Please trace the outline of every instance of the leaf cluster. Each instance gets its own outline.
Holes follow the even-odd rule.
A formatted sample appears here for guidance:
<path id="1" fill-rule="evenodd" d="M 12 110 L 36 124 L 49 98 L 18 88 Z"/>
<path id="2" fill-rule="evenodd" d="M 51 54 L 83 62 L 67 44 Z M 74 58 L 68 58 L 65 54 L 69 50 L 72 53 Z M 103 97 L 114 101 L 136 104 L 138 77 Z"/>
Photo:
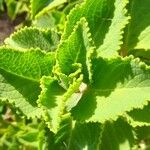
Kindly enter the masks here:
<path id="1" fill-rule="evenodd" d="M 57 0 L 49 1 L 43 0 L 41 4 L 38 0 L 31 0 L 31 5 L 32 27 L 25 27 L 14 33 L 10 37 L 5 40 L 5 44 L 0 49 L 0 98 L 1 102 L 10 104 L 25 117 L 32 120 L 37 119 L 42 123 L 42 131 L 46 133 L 41 137 L 46 139 L 41 143 L 47 145 L 44 147 L 39 144 L 37 149 L 80 150 L 118 150 L 143 149 L 145 150 L 149 148 L 150 132 L 150 118 L 149 114 L 150 110 L 150 38 L 150 0 L 132 0 L 95 0 L 75 1 Z M 36 139 L 37 143 L 41 142 Z"/>

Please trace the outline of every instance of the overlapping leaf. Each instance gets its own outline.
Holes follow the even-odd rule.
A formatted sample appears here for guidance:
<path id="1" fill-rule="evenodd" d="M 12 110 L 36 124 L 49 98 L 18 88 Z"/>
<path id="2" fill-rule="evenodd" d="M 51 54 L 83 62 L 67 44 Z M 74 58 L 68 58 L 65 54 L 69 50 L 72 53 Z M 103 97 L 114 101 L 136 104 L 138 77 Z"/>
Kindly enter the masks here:
<path id="1" fill-rule="evenodd" d="M 82 150 L 86 149 L 93 150 L 98 149 L 100 144 L 100 140 L 102 129 L 100 124 L 96 123 L 90 123 L 86 124 L 76 123 L 74 129 L 73 128 L 70 140 L 70 143 L 68 147 L 69 150 Z"/>
<path id="2" fill-rule="evenodd" d="M 92 150 L 99 149 L 111 149 L 115 150 L 130 149 L 133 145 L 133 138 L 132 128 L 128 123 L 130 123 L 133 127 L 138 126 L 150 126 L 149 110 L 150 92 L 150 67 L 145 64 L 138 59 L 131 57 L 122 58 L 117 55 L 122 43 L 121 55 L 133 54 L 150 65 L 149 53 L 150 45 L 149 39 L 150 35 L 150 23 L 149 19 L 150 15 L 150 0 L 132 0 L 85 0 L 81 5 L 77 5 L 69 14 L 61 41 L 59 45 L 59 35 L 49 30 L 43 30 L 36 28 L 24 28 L 14 34 L 5 41 L 7 47 L 0 47 L 0 100 L 13 104 L 23 112 L 28 118 L 37 116 L 43 118 L 51 131 L 53 142 L 52 147 L 63 149 L 64 147 L 69 150 L 81 150 L 88 149 Z M 59 32 L 63 30 L 64 14 L 50 12 L 50 10 L 65 3 L 67 1 L 53 0 L 31 0 L 31 12 L 32 18 L 36 18 L 35 25 L 41 28 L 59 28 Z M 120 116 L 127 117 L 128 124 L 119 118 Z M 58 48 L 56 52 L 48 52 L 56 50 L 57 44 Z M 62 117 L 69 116 L 66 120 Z M 124 29 L 128 22 L 129 23 L 126 29 Z M 36 139 L 35 132 L 32 133 Z M 94 49 L 96 44 L 97 52 Z M 27 133 L 26 137 L 31 137 Z M 128 19 L 130 14 L 131 20 Z M 59 145 L 64 144 L 60 148 Z M 56 61 L 56 66 L 54 67 Z"/>
<path id="3" fill-rule="evenodd" d="M 45 115 L 44 116 L 45 120 L 47 123 L 49 128 L 55 133 L 58 131 L 60 123 L 61 123 L 62 116 L 64 113 L 66 105 L 65 103 L 68 99 L 69 98 L 79 89 L 80 84 L 82 81 L 83 77 L 80 78 L 74 81 L 72 85 L 71 83 L 67 91 L 64 90 L 59 84 L 58 80 L 54 77 L 48 77 L 44 76 L 41 80 L 41 86 L 42 90 L 40 95 L 39 96 L 38 103 L 41 108 L 45 111 Z M 74 106 L 69 106 L 69 104 L 67 105 L 69 108 L 72 107 Z M 73 102 L 76 103 L 78 102 Z"/>
<path id="4" fill-rule="evenodd" d="M 93 61 L 93 83 L 88 87 L 78 105 L 72 109 L 72 114 L 75 119 L 80 120 L 93 121 L 97 121 L 102 123 L 108 120 L 115 120 L 119 115 L 123 115 L 126 111 L 130 111 L 134 108 L 139 108 L 146 104 L 150 99 L 150 69 L 145 66 L 144 64 L 140 64 L 138 59 L 134 60 L 131 58 L 126 58 L 124 59 L 118 58 L 110 60 L 99 58 L 94 60 Z"/>
<path id="5" fill-rule="evenodd" d="M 43 1 L 39 0 L 30 0 L 31 2 L 31 14 L 33 18 L 34 18 L 37 13 L 46 6 L 48 6 L 46 5 L 50 3 L 54 0 L 41 0 Z"/>
<path id="6" fill-rule="evenodd" d="M 40 92 L 39 84 L 33 81 L 22 78 L 11 74 L 0 69 L 0 100 L 4 101 L 8 101 L 10 103 L 15 105 L 15 107 L 19 108 L 25 116 L 26 115 L 29 119 L 30 117 L 34 118 L 35 116 L 40 118 L 42 113 L 42 111 L 41 109 L 37 107 L 36 101 Z"/>
<path id="7" fill-rule="evenodd" d="M 128 10 L 131 17 L 131 19 L 126 30 L 125 34 L 125 38 L 123 48 L 124 49 L 128 51 L 132 50 L 133 48 L 140 49 L 150 49 L 150 43 L 148 39 L 149 39 L 150 35 L 150 9 L 149 4 L 150 6 L 150 2 L 149 0 L 145 0 L 143 4 L 143 1 L 141 0 L 130 0 L 130 2 L 128 6 Z"/>
<path id="8" fill-rule="evenodd" d="M 45 14 L 56 7 L 57 7 L 65 3 L 67 3 L 67 0 L 60 0 L 62 1 L 58 0 L 53 0 L 50 4 L 40 11 L 36 16 L 37 17 L 41 16 Z"/>
<path id="9" fill-rule="evenodd" d="M 140 58 L 140 60 L 141 60 L 147 64 L 148 65 L 150 65 L 150 49 L 146 50 L 142 49 L 137 49 L 130 51 L 130 54 L 134 55 L 136 57 Z"/>
<path id="10" fill-rule="evenodd" d="M 24 52 L 25 51 L 20 51 L 14 50 L 10 48 L 1 47 L 0 50 L 0 67 L 1 71 L 0 92 L 0 99 L 4 101 L 8 100 L 10 104 L 11 103 L 14 103 L 16 107 L 17 107 L 28 117 L 33 117 L 38 116 L 42 114 L 42 110 L 37 107 L 36 101 L 40 92 L 39 82 L 40 78 L 44 75 L 50 75 L 52 71 L 52 68 L 55 62 L 53 53 L 44 53 L 38 50 L 32 50 Z"/>
<path id="11" fill-rule="evenodd" d="M 78 5 L 70 12 L 66 25 L 63 37 L 63 39 L 67 39 L 73 30 L 73 29 L 77 22 L 78 21 L 83 17 L 85 17 L 89 25 L 91 34 L 96 46 L 98 47 L 102 43 L 105 36 L 111 23 L 111 19 L 113 18 L 114 6 L 114 1 L 116 0 L 88 0 L 79 5 Z"/>
<path id="12" fill-rule="evenodd" d="M 58 83 L 58 81 L 54 78 L 44 76 L 41 80 L 41 86 L 42 90 L 40 95 L 39 96 L 38 102 L 39 106 L 43 108 L 45 111 L 45 119 L 48 124 L 48 126 L 54 133 L 58 130 L 61 119 L 62 118 L 60 118 L 63 113 L 64 107 L 63 95 L 65 91 Z"/>
<path id="13" fill-rule="evenodd" d="M 37 18 L 32 21 L 33 26 L 44 29 L 48 29 L 53 28 L 55 29 L 60 28 L 62 30 L 63 30 L 64 24 L 65 15 L 64 13 L 59 11 L 54 10 L 49 12 L 48 11 L 45 15 L 44 13 L 42 16 L 35 17 Z"/>
<path id="14" fill-rule="evenodd" d="M 74 72 L 75 71 L 73 65 L 77 63 L 83 64 L 82 65 L 82 71 L 85 76 L 85 81 L 88 81 L 89 76 L 88 70 L 90 73 L 90 58 L 89 60 L 90 55 L 93 51 L 94 47 L 92 40 L 90 36 L 89 29 L 86 21 L 85 18 L 81 18 L 81 19 L 77 24 L 74 29 L 74 30 L 67 40 L 62 41 L 57 50 L 57 56 L 58 64 L 61 70 L 61 72 L 65 73 L 67 75 Z"/>
<path id="15" fill-rule="evenodd" d="M 117 120 L 117 121 L 113 123 L 114 122 L 106 122 L 103 133 L 102 132 L 101 144 L 99 149 L 102 150 L 128 150 L 132 148 L 134 144 L 134 136 L 132 130 L 132 129 L 127 123 L 120 119 Z"/>
<path id="16" fill-rule="evenodd" d="M 123 36 L 123 32 L 126 25 L 129 21 L 129 16 L 127 16 L 127 11 L 126 6 L 128 2 L 128 0 L 122 0 L 124 1 L 116 0 L 114 6 L 115 4 L 114 16 L 113 16 L 111 24 L 107 33 L 104 40 L 103 44 L 99 47 L 97 51 L 98 51 L 98 55 L 105 57 L 113 57 L 118 55 L 118 52 L 116 51 L 120 50 L 121 45 L 123 42 L 122 43 Z"/>
<path id="17" fill-rule="evenodd" d="M 127 116 L 126 116 L 129 123 L 130 124 L 134 127 L 141 126 L 150 126 L 150 114 L 149 116 L 150 112 L 150 104 L 149 104 L 145 106 L 141 109 L 135 109 L 128 113 L 127 112 Z"/>
<path id="18" fill-rule="evenodd" d="M 25 27 L 13 34 L 8 38 L 4 42 L 12 48 L 18 48 L 22 50 L 26 50 L 32 48 L 40 48 L 41 50 L 48 51 L 52 51 L 56 50 L 56 47 L 59 42 L 59 36 L 56 32 L 49 30 L 41 30 L 37 28 L 27 27 Z"/>
<path id="19" fill-rule="evenodd" d="M 24 52 L 26 51 L 19 51 L 9 48 L 1 47 L 0 50 L 0 68 L 11 73 L 24 78 L 36 81 L 39 81 L 42 76 L 45 75 L 51 75 L 53 65 L 55 64 L 54 53 L 44 53 L 39 50 L 31 50 Z"/>

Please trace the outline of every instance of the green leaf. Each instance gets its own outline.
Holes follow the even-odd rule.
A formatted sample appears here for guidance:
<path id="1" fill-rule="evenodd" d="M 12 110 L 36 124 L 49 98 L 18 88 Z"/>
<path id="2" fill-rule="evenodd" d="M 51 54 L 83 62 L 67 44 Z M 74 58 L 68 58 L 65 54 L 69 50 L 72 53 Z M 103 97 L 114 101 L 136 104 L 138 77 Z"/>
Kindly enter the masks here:
<path id="1" fill-rule="evenodd" d="M 147 50 L 150 49 L 150 39 L 149 41 L 150 37 L 150 22 L 148 27 L 145 27 L 147 28 L 143 30 L 138 37 L 138 41 L 139 41 L 135 47 L 135 49 L 143 49 Z M 150 9 L 149 10 L 150 12 Z"/>
<path id="2" fill-rule="evenodd" d="M 115 5 L 114 15 L 112 19 L 111 24 L 107 33 L 106 34 L 103 44 L 99 47 L 97 51 L 98 51 L 98 55 L 105 57 L 111 57 L 119 55 L 117 51 L 120 50 L 121 46 L 120 46 L 123 42 L 122 43 L 123 35 L 123 30 L 125 27 L 125 26 L 129 21 L 129 16 L 126 15 L 127 11 L 127 9 L 125 8 L 128 2 L 128 0 L 124 0 L 120 1 L 121 0 L 116 0 L 114 5 Z"/>
<path id="3" fill-rule="evenodd" d="M 37 28 L 29 27 L 25 27 L 13 34 L 8 38 L 4 42 L 12 48 L 18 48 L 22 50 L 26 50 L 32 48 L 40 48 L 41 50 L 48 51 L 53 51 L 55 50 L 57 45 L 59 42 L 59 36 L 56 32 L 49 30 L 41 30 Z"/>
<path id="4" fill-rule="evenodd" d="M 31 5 L 31 14 L 32 18 L 34 18 L 36 14 L 46 6 L 54 0 L 41 0 L 43 1 L 39 0 L 30 0 L 31 2 L 30 1 Z"/>
<path id="5" fill-rule="evenodd" d="M 140 59 L 141 60 L 147 64 L 148 65 L 150 65 L 150 49 L 146 50 L 142 49 L 135 49 L 129 52 L 129 54 L 131 54 L 135 56 L 135 57 L 139 57 Z"/>
<path id="6" fill-rule="evenodd" d="M 37 101 L 38 97 L 39 93 L 40 95 L 40 91 L 39 84 L 36 82 L 19 77 L 6 72 L 5 71 L 0 69 L 0 100 L 4 101 L 4 102 L 8 101 L 10 103 L 15 105 L 15 107 L 22 111 L 22 113 L 28 117 L 28 118 L 33 117 L 31 118 L 37 117 L 41 118 L 42 111 L 41 109 L 37 107 L 36 99 Z"/>
<path id="7" fill-rule="evenodd" d="M 93 60 L 93 83 L 87 87 L 87 89 L 79 102 L 77 106 L 72 109 L 72 114 L 75 119 L 85 121 L 83 120 L 90 121 L 97 121 L 103 123 L 107 120 L 116 120 L 118 116 L 123 115 L 126 111 L 130 111 L 135 108 L 140 108 L 147 103 L 150 99 L 150 69 L 144 64 L 139 62 L 139 59 L 132 60 L 132 57 L 123 59 L 118 57 L 118 58 L 109 60 L 100 58 Z"/>
<path id="8" fill-rule="evenodd" d="M 15 50 L 10 48 L 0 47 L 0 68 L 15 75 L 25 78 L 30 80 L 39 81 L 42 76 L 45 75 L 51 75 L 53 66 L 55 63 L 54 53 L 44 53 L 38 50 L 20 51 Z"/>
<path id="9" fill-rule="evenodd" d="M 4 7 L 3 4 L 4 0 L 0 0 L 0 11 L 4 11 Z"/>
<path id="10" fill-rule="evenodd" d="M 64 26 L 64 24 L 65 14 L 61 11 L 62 12 L 55 10 L 51 10 L 53 11 L 47 12 L 47 13 L 37 17 L 36 15 L 36 20 L 35 18 L 32 22 L 33 26 L 43 29 L 48 29 L 53 28 L 57 30 L 57 28 L 60 28 L 60 26 Z"/>
<path id="11" fill-rule="evenodd" d="M 113 123 L 114 122 L 106 122 L 102 133 L 101 144 L 99 149 L 102 150 L 130 150 L 134 144 L 134 136 L 132 130 L 132 129 L 127 123 L 120 119 L 117 120 L 117 121 Z"/>
<path id="12" fill-rule="evenodd" d="M 44 118 L 50 129 L 52 131 L 55 133 L 56 133 L 59 127 L 60 122 L 61 120 L 61 116 L 63 113 L 65 105 L 64 102 L 63 95 L 65 91 L 58 83 L 58 82 L 55 77 L 49 77 L 44 76 L 41 80 L 41 86 L 42 90 L 40 95 L 39 96 L 38 103 L 39 105 L 45 112 Z"/>
<path id="13" fill-rule="evenodd" d="M 86 149 L 90 150 L 94 150 L 98 149 L 100 143 L 101 131 L 102 133 L 101 125 L 98 123 L 89 123 L 85 124 L 87 123 L 82 124 L 80 123 L 76 123 L 74 128 L 73 128 L 70 140 L 70 143 L 68 147 L 68 150 L 86 150 Z"/>
<path id="14" fill-rule="evenodd" d="M 123 49 L 129 51 L 135 48 L 138 49 L 150 49 L 150 43 L 148 39 L 149 39 L 150 35 L 150 6 L 150 2 L 149 0 L 145 0 L 143 4 L 143 1 L 141 0 L 130 0 L 129 6 L 128 7 L 129 13 L 131 17 L 130 23 L 128 25 L 125 33 L 125 37 L 124 42 Z"/>
<path id="15" fill-rule="evenodd" d="M 85 18 L 81 18 L 81 19 L 77 24 L 74 29 L 74 30 L 67 40 L 62 41 L 57 50 L 57 54 L 58 64 L 61 70 L 61 72 L 65 73 L 67 75 L 74 72 L 74 70 L 73 65 L 77 63 L 81 63 L 83 68 L 82 67 L 82 71 L 85 76 L 85 80 L 88 81 L 89 76 L 88 71 L 89 68 L 90 70 L 90 60 L 89 55 L 93 52 L 93 48 L 94 49 L 92 40 L 90 36 L 89 29 L 86 21 Z"/>
<path id="16" fill-rule="evenodd" d="M 16 11 L 17 6 L 17 2 L 13 0 L 8 0 L 6 3 L 8 16 L 13 20 L 14 20 L 17 14 Z"/>
<path id="17" fill-rule="evenodd" d="M 136 142 L 138 148 L 140 148 L 136 150 L 140 150 L 143 149 L 144 146 L 146 150 L 149 150 L 150 142 L 149 144 L 150 136 L 150 126 L 144 126 L 142 127 L 136 127 L 134 130 L 136 137 Z"/>
<path id="18" fill-rule="evenodd" d="M 105 36 L 108 31 L 111 21 L 113 17 L 113 13 L 115 9 L 114 6 L 114 1 L 116 0 L 86 0 L 86 1 L 79 5 L 78 5 L 73 9 L 71 11 L 67 19 L 67 21 L 63 37 L 61 38 L 66 39 L 70 36 L 71 32 L 72 34 L 73 29 L 77 22 L 78 21 L 83 17 L 85 17 L 89 25 L 90 31 L 92 35 L 92 37 L 95 43 L 96 47 L 99 47 L 103 42 Z M 120 3 L 124 2 L 121 0 Z"/>
<path id="19" fill-rule="evenodd" d="M 67 91 L 64 96 L 65 97 L 67 101 L 66 102 L 66 110 L 69 111 L 74 107 L 75 107 L 81 98 L 83 94 L 82 91 L 82 89 L 83 91 L 85 87 L 86 89 L 86 84 L 85 84 L 81 81 L 83 81 L 83 77 L 81 74 L 80 77 L 78 79 L 74 79 L 73 83 L 71 84 L 70 85 L 68 89 L 67 90 Z"/>
<path id="20" fill-rule="evenodd" d="M 128 111 L 126 118 L 127 116 L 128 121 L 133 127 L 142 126 L 150 126 L 150 114 L 149 116 L 150 112 L 150 104 L 149 104 L 145 106 L 141 109 L 135 109 L 129 112 Z"/>
<path id="21" fill-rule="evenodd" d="M 29 11 L 28 4 L 27 0 L 22 1 L 20 0 L 19 1 L 13 0 L 5 0 L 5 4 L 7 8 L 7 12 L 9 17 L 13 20 L 15 20 L 17 16 L 17 15 L 22 14 L 25 12 L 28 12 Z"/>
<path id="22" fill-rule="evenodd" d="M 60 145 L 64 147 L 65 149 L 67 144 L 67 147 L 70 141 L 70 137 L 72 133 L 72 116 L 71 118 L 69 113 L 64 115 L 63 115 L 60 123 L 60 127 L 57 133 L 58 134 L 55 134 L 54 138 L 55 142 L 54 142 L 55 144 L 60 146 Z"/>
<path id="23" fill-rule="evenodd" d="M 44 112 L 45 110 L 45 115 L 44 117 L 47 123 L 49 128 L 55 133 L 58 131 L 62 118 L 64 111 L 66 111 L 66 108 L 71 108 L 75 106 L 79 100 L 76 103 L 75 98 L 73 102 L 72 99 L 71 99 L 74 94 L 78 94 L 74 92 L 77 92 L 79 89 L 80 83 L 82 82 L 83 78 L 82 74 L 79 78 L 74 80 L 72 84 L 69 86 L 67 91 L 66 91 L 61 87 L 59 82 L 58 81 L 55 77 L 45 77 L 47 76 L 42 77 L 41 82 L 41 88 L 42 90 L 38 100 L 39 107 L 43 108 Z"/>
<path id="24" fill-rule="evenodd" d="M 53 9 L 65 3 L 67 3 L 67 0 L 60 0 L 62 1 L 58 0 L 53 0 L 49 5 L 44 8 L 37 14 L 35 18 L 40 16 L 44 16 L 43 15 L 48 13 L 46 12 L 48 12 Z"/>

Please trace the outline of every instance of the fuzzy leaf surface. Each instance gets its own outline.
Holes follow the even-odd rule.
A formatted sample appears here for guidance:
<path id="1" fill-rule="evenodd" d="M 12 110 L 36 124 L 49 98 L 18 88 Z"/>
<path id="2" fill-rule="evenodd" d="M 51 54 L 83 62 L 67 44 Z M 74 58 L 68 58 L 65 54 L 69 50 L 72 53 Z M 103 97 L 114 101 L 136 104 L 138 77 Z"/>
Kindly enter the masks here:
<path id="1" fill-rule="evenodd" d="M 74 119 L 90 121 L 97 121 L 103 123 L 107 120 L 116 120 L 118 116 L 123 115 L 126 111 L 130 111 L 134 108 L 139 108 L 146 104 L 150 99 L 150 69 L 144 65 L 140 63 L 138 59 L 132 60 L 132 58 L 123 58 L 125 59 L 118 58 L 109 60 L 100 58 L 93 60 L 93 83 L 88 87 L 80 101 L 77 106 L 72 109 L 72 114 Z"/>
<path id="2" fill-rule="evenodd" d="M 5 71 L 1 69 L 0 70 L 0 100 L 4 101 L 4 102 L 8 101 L 9 103 L 14 104 L 15 107 L 19 108 L 23 114 L 27 116 L 28 118 L 32 117 L 32 118 L 36 117 L 40 117 L 42 113 L 42 111 L 39 107 L 38 109 L 36 101 L 38 98 L 39 93 L 40 95 L 40 90 L 39 83 L 16 76 Z"/>
<path id="3" fill-rule="evenodd" d="M 51 75 L 52 69 L 52 68 L 55 63 L 54 53 L 52 52 L 48 53 L 44 53 L 39 50 L 22 51 L 18 51 L 10 48 L 1 47 L 0 50 L 0 68 L 6 71 L 21 77 L 32 80 L 37 81 L 39 81 L 42 76 L 45 75 Z"/>
<path id="4" fill-rule="evenodd" d="M 82 18 L 77 24 L 74 29 L 74 30 L 67 40 L 64 40 L 60 45 L 57 50 L 57 54 L 58 64 L 61 70 L 61 72 L 66 73 L 64 74 L 68 75 L 73 72 L 74 72 L 73 66 L 75 63 L 79 63 L 82 64 L 82 71 L 86 78 L 87 78 L 86 81 L 88 80 L 88 66 L 90 65 L 88 61 L 89 61 L 88 55 L 88 51 L 92 50 L 93 48 L 93 44 L 92 40 L 90 36 L 89 29 L 86 21 L 85 18 Z"/>
<path id="5" fill-rule="evenodd" d="M 99 149 L 102 150 L 130 150 L 134 144 L 134 135 L 133 135 L 131 126 L 130 126 L 124 121 L 120 119 L 117 120 L 117 121 L 113 123 L 114 122 L 106 122 L 105 126 L 104 127 L 101 140 L 101 144 Z"/>
<path id="6" fill-rule="evenodd" d="M 38 102 L 39 106 L 45 110 L 45 116 L 44 116 L 49 128 L 55 133 L 58 130 L 61 119 L 61 116 L 63 113 L 64 106 L 63 95 L 65 91 L 58 83 L 58 82 L 55 78 L 49 77 L 44 76 L 41 80 L 41 86 L 42 90 L 40 95 L 39 96 Z"/>
<path id="7" fill-rule="evenodd" d="M 88 0 L 79 5 L 78 5 L 70 12 L 66 25 L 63 37 L 63 39 L 67 39 L 72 32 L 75 25 L 82 17 L 85 17 L 89 25 L 90 30 L 91 34 L 97 48 L 102 43 L 106 33 L 108 32 L 108 29 L 111 23 L 111 19 L 113 18 L 114 6 L 114 1 L 116 0 Z"/>
<path id="8" fill-rule="evenodd" d="M 53 51 L 55 50 L 57 45 L 59 42 L 59 36 L 56 32 L 49 30 L 41 30 L 37 28 L 27 27 L 25 27 L 11 35 L 10 37 L 5 40 L 5 43 L 11 47 L 12 48 L 18 48 L 22 50 L 26 50 L 32 48 L 40 48 L 41 50 L 48 51 Z"/>
<path id="9" fill-rule="evenodd" d="M 99 47 L 97 51 L 98 51 L 98 55 L 105 57 L 110 57 L 119 55 L 117 51 L 120 50 L 122 42 L 123 36 L 123 30 L 125 27 L 125 26 L 129 21 L 129 16 L 127 16 L 127 13 L 126 6 L 128 2 L 128 0 L 124 0 L 120 1 L 121 0 L 116 0 L 114 4 L 115 6 L 114 15 L 112 19 L 111 24 L 107 33 L 106 34 L 103 44 Z"/>

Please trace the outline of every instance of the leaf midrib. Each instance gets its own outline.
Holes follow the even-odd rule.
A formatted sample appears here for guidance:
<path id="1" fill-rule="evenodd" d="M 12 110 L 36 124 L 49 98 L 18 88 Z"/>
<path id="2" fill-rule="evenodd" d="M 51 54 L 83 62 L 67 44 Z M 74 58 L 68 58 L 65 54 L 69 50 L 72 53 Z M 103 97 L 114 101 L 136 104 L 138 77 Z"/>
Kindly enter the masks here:
<path id="1" fill-rule="evenodd" d="M 0 72 L 2 70 L 6 72 L 7 73 L 8 73 L 17 77 L 21 77 L 20 78 L 28 80 L 32 82 L 39 83 L 40 79 L 39 80 L 31 78 L 24 76 L 19 75 L 13 72 L 8 71 L 0 67 Z"/>

